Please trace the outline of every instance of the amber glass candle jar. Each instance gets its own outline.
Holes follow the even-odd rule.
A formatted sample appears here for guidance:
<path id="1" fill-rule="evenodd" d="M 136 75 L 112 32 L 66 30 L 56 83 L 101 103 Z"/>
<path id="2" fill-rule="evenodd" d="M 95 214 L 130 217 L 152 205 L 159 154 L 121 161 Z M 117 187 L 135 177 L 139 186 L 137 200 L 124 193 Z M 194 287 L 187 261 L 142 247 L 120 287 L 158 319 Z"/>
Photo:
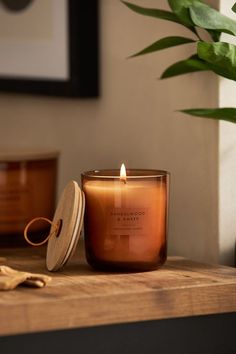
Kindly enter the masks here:
<path id="1" fill-rule="evenodd" d="M 54 151 L 34 151 L 2 152 L 0 149 L 0 245 L 15 246 L 22 245 L 26 245 L 23 238 L 23 231 L 25 226 L 33 217 L 44 216 L 51 219 L 54 213 L 57 183 L 57 174 L 58 152 Z M 39 233 L 49 226 L 44 223 L 35 223 L 30 230 L 35 233 Z"/>
<path id="2" fill-rule="evenodd" d="M 119 170 L 102 170 L 98 171 L 90 171 L 82 174 L 82 185 L 85 196 L 85 218 L 84 222 L 86 255 L 88 263 L 95 268 L 113 270 L 150 270 L 158 268 L 165 262 L 167 254 L 167 234 L 168 200 L 169 175 L 166 171 L 150 170 L 127 170 L 127 178 L 121 178 Z"/>

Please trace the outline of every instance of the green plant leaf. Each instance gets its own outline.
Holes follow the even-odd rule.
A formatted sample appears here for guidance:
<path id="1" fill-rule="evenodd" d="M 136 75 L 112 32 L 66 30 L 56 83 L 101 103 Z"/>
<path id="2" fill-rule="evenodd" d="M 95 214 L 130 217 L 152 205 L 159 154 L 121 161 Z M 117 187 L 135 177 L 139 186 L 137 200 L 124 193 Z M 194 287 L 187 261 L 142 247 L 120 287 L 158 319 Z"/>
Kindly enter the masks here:
<path id="1" fill-rule="evenodd" d="M 173 12 L 180 18 L 182 22 L 189 26 L 195 26 L 195 24 L 192 19 L 190 15 L 190 9 L 195 6 L 200 6 L 204 5 L 201 0 L 168 0 L 168 2 Z M 212 36 L 213 41 L 219 41 L 219 40 L 221 33 L 219 30 L 212 29 L 208 29 L 208 33 Z"/>
<path id="2" fill-rule="evenodd" d="M 171 77 L 189 73 L 199 71 L 204 71 L 209 70 L 208 64 L 203 61 L 204 60 L 199 59 L 197 55 L 193 55 L 195 56 L 192 56 L 186 60 L 180 61 L 172 65 L 165 70 L 162 75 L 161 78 L 162 79 L 170 78 Z"/>
<path id="3" fill-rule="evenodd" d="M 139 52 L 132 55 L 131 58 L 134 57 L 150 53 L 168 48 L 175 46 L 181 45 L 189 43 L 195 42 L 195 40 L 188 38 L 175 36 L 171 36 L 169 37 L 163 38 L 155 42 L 149 46 Z"/>
<path id="4" fill-rule="evenodd" d="M 141 7 L 137 5 L 130 3 L 126 1 L 120 1 L 123 3 L 129 8 L 137 13 L 141 14 L 142 15 L 153 17 L 160 19 L 166 20 L 182 24 L 181 22 L 175 14 L 169 11 L 162 10 L 150 8 Z"/>
<path id="5" fill-rule="evenodd" d="M 188 26 L 194 26 L 194 24 L 190 16 L 189 9 L 189 7 L 197 0 L 168 0 L 169 5 L 172 10 L 183 23 Z"/>
<path id="6" fill-rule="evenodd" d="M 221 14 L 221 13 L 209 6 L 205 4 L 200 2 L 194 1 L 190 7 L 189 7 L 191 19 L 196 26 L 206 29 L 216 30 L 220 32 L 230 33 L 228 34 L 236 35 L 236 21 L 226 16 Z"/>
<path id="7" fill-rule="evenodd" d="M 180 24 L 186 27 L 194 33 L 196 34 L 195 28 L 187 25 L 182 21 L 180 20 L 176 14 L 169 11 L 157 9 L 142 7 L 139 6 L 128 2 L 126 1 L 121 0 L 121 2 L 127 6 L 128 8 L 141 15 L 148 16 L 164 20 L 166 20 Z"/>
<path id="8" fill-rule="evenodd" d="M 181 110 L 181 112 L 194 116 L 205 118 L 212 118 L 212 119 L 228 121 L 234 123 L 236 123 L 236 108 L 217 108 L 213 109 L 187 109 Z"/>
<path id="9" fill-rule="evenodd" d="M 210 64 L 210 69 L 219 75 L 235 81 L 236 81 L 236 47 L 235 45 L 223 42 L 215 42 L 213 43 L 203 42 L 199 41 L 197 47 L 197 52 L 199 57 Z"/>
<path id="10" fill-rule="evenodd" d="M 236 3 L 235 3 L 232 8 L 232 11 L 236 13 Z"/>

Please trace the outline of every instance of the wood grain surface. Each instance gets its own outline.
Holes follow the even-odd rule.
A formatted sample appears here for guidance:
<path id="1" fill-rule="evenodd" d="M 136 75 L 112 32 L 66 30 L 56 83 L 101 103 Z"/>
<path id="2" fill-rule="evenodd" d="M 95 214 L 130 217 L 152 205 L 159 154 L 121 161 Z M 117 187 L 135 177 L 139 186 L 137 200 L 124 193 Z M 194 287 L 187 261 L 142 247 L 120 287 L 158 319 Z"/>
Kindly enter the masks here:
<path id="1" fill-rule="evenodd" d="M 46 249 L 27 248 L 23 249 L 0 249 L 0 264 L 8 265 L 20 270 L 25 270 L 31 272 L 50 274 L 53 278 L 52 282 L 46 287 L 42 289 L 34 289 L 21 287 L 13 291 L 0 292 L 0 335 L 5 335 L 62 329 L 75 328 L 106 324 L 122 323 L 200 315 L 232 312 L 236 312 L 236 269 L 227 267 L 197 263 L 178 257 L 170 257 L 164 267 L 158 270 L 144 273 L 108 273 L 96 272 L 87 265 L 83 253 L 83 244 L 80 240 L 79 248 L 72 259 L 63 270 L 57 273 L 50 273 L 46 271 L 45 262 Z"/>

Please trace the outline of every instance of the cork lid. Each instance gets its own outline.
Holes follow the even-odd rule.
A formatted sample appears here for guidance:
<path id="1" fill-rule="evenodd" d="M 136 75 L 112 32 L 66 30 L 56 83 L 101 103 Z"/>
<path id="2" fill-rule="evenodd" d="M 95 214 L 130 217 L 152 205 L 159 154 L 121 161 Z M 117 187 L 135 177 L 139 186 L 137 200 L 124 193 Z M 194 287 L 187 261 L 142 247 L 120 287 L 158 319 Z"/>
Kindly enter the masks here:
<path id="1" fill-rule="evenodd" d="M 82 229 L 83 220 L 85 205 L 85 201 L 84 194 L 75 181 L 70 181 L 66 186 L 59 201 L 53 220 L 53 224 L 59 224 L 58 232 L 52 235 L 48 241 L 46 261 L 46 266 L 49 271 L 56 271 L 63 267 L 72 256 L 76 248 Z"/>

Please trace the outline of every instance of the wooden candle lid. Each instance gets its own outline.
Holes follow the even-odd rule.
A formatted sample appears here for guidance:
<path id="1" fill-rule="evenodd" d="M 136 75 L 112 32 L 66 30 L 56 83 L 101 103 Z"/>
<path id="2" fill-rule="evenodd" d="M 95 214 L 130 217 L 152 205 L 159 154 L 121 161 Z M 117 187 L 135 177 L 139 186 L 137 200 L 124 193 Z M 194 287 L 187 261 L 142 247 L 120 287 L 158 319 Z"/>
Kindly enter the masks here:
<path id="1" fill-rule="evenodd" d="M 63 267 L 72 255 L 76 247 L 82 228 L 84 212 L 85 200 L 84 195 L 75 181 L 70 181 L 67 185 L 64 190 L 59 201 L 53 220 L 53 225 L 61 223 L 58 233 L 54 233 L 50 238 L 48 244 L 47 251 L 46 264 L 48 271 L 56 271 Z"/>

